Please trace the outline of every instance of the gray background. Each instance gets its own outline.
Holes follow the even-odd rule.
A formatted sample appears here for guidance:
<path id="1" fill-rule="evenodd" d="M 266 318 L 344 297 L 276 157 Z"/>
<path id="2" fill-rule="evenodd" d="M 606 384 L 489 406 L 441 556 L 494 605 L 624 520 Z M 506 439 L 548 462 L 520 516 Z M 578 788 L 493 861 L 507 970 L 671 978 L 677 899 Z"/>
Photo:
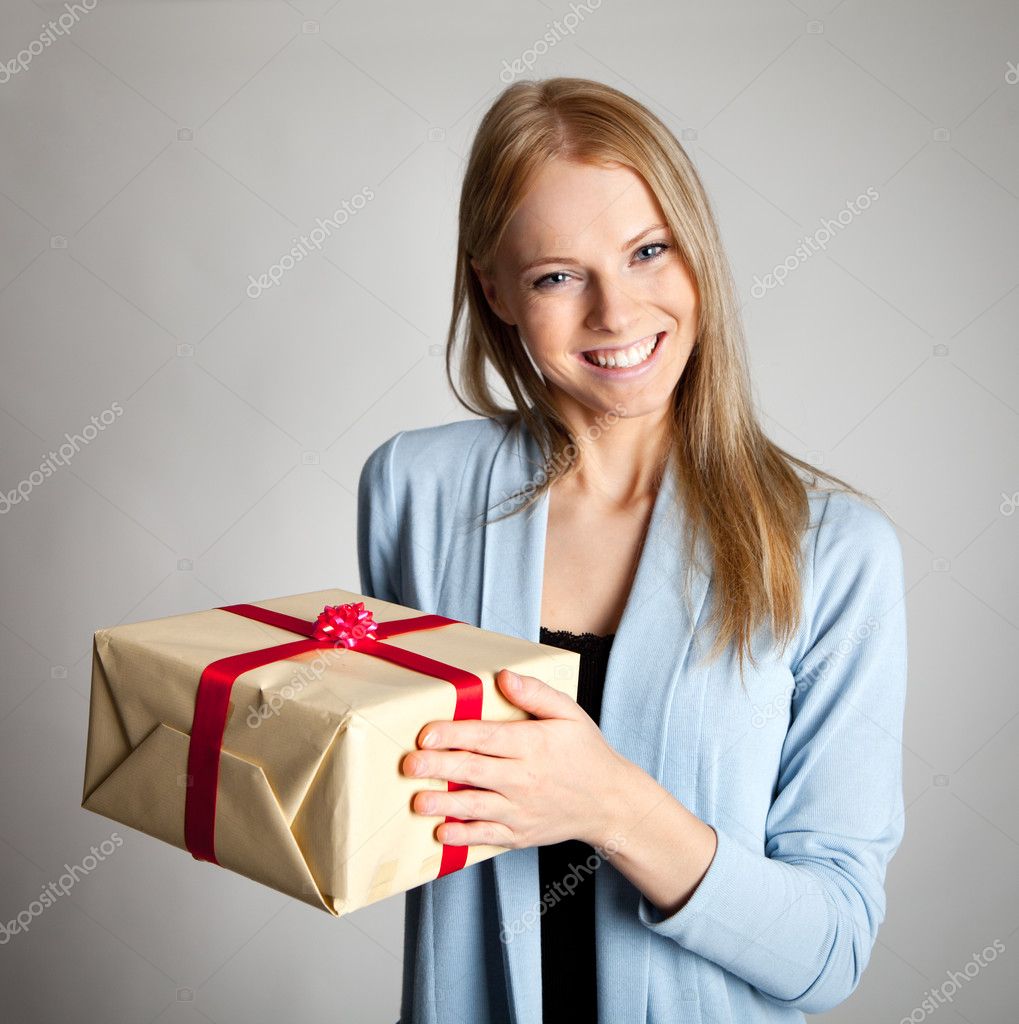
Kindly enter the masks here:
<path id="1" fill-rule="evenodd" d="M 354 526 L 356 478 L 367 452 L 397 431 L 467 417 L 446 389 L 441 353 L 447 325 L 461 165 L 478 118 L 504 85 L 499 75 L 571 10 L 567 3 L 101 3 L 0 87 L 0 425 L 0 490 L 11 491 L 71 434 L 119 402 L 122 415 L 0 518 L 4 584 L 0 596 L 0 920 L 9 920 L 115 830 L 124 844 L 0 950 L 3 1021 L 191 1024 L 394 1020 L 398 1016 L 402 896 L 338 920 L 80 808 L 92 632 L 101 626 L 333 586 L 357 590 Z M 1014 2 L 763 1 L 702 4 L 602 2 L 536 57 L 530 77 L 572 74 L 608 81 L 648 104 L 684 141 L 714 200 L 744 305 L 756 395 L 772 437 L 874 494 L 900 528 L 908 584 L 910 676 L 905 745 L 906 838 L 888 873 L 889 912 L 861 986 L 831 1021 L 926 1019 L 923 995 L 964 973 L 939 1022 L 1015 1020 L 1019 822 L 1016 799 L 1019 507 L 1019 258 L 1019 16 Z M 367 187 L 375 197 L 257 300 L 244 289 L 321 219 Z M 0 61 L 13 59 L 64 5 L 3 0 Z M 880 196 L 812 256 L 797 260 L 796 246 L 870 187 Z M 754 282 L 790 258 L 786 283 L 754 294 Z M 997 941 L 1005 951 L 976 971 L 974 956 Z"/>

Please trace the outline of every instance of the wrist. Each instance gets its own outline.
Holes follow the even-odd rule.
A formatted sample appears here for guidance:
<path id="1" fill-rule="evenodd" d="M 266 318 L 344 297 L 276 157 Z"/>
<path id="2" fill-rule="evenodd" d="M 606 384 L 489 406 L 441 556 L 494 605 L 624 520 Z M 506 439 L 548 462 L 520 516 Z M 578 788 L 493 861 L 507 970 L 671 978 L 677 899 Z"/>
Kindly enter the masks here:
<path id="1" fill-rule="evenodd" d="M 596 849 L 604 849 L 611 854 L 625 842 L 625 832 L 633 824 L 635 808 L 643 805 L 643 799 L 640 795 L 644 782 L 653 781 L 640 767 L 616 753 L 617 762 L 608 774 L 612 782 L 604 793 L 588 835 L 582 839 Z"/>
<path id="2" fill-rule="evenodd" d="M 589 840 L 655 907 L 662 916 L 671 916 L 684 906 L 707 872 L 717 849 L 717 835 L 713 827 L 693 814 L 679 800 L 639 766 L 620 757 L 621 766 L 613 771 L 611 792 L 606 794 L 603 810 Z"/>

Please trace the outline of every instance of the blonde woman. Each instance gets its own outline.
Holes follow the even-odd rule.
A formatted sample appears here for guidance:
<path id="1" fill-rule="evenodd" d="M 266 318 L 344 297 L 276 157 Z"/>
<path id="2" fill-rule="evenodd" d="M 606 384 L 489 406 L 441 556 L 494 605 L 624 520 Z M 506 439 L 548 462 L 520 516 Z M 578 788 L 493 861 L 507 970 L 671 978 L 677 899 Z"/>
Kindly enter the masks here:
<path id="1" fill-rule="evenodd" d="M 788 1022 L 841 1004 L 858 985 L 885 913 L 884 872 L 904 833 L 900 741 L 907 679 L 902 553 L 889 518 L 849 485 L 786 453 L 765 436 L 753 407 L 737 303 L 709 200 L 687 154 L 659 119 L 628 95 L 591 80 L 556 78 L 510 85 L 487 112 L 472 146 L 462 190 L 454 301 L 447 358 L 451 385 L 472 418 L 396 434 L 370 454 L 359 481 L 358 550 L 364 593 L 581 653 L 581 687 L 576 702 L 541 679 L 497 673 L 500 692 L 532 717 L 495 727 L 476 720 L 427 722 L 400 769 L 424 781 L 413 810 L 434 819 L 443 844 L 502 846 L 506 851 L 407 892 L 401 1024 Z M 493 375 L 510 397 L 503 406 L 490 389 Z"/>

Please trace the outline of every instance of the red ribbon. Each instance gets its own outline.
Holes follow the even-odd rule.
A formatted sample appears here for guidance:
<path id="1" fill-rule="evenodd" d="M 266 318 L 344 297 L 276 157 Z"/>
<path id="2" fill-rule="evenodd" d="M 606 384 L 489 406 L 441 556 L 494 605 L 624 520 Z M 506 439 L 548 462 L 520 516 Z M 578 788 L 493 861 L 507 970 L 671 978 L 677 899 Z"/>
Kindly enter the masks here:
<path id="1" fill-rule="evenodd" d="M 326 607 L 314 623 L 250 604 L 237 604 L 218 608 L 302 635 L 306 639 L 234 655 L 214 661 L 203 670 L 197 691 L 188 754 L 188 783 L 185 810 L 185 844 L 195 859 L 219 863 L 215 854 L 215 815 L 221 752 L 232 686 L 238 676 L 255 668 L 320 648 L 341 647 L 384 659 L 401 667 L 452 683 L 456 689 L 454 720 L 482 718 L 483 687 L 480 678 L 459 668 L 382 642 L 395 635 L 452 624 L 461 621 L 438 615 L 422 615 L 378 624 L 360 603 Z M 438 878 L 461 868 L 466 864 L 468 847 L 443 845 Z M 468 786 L 449 780 L 446 788 L 451 792 Z M 447 815 L 445 822 L 459 822 L 463 820 Z"/>

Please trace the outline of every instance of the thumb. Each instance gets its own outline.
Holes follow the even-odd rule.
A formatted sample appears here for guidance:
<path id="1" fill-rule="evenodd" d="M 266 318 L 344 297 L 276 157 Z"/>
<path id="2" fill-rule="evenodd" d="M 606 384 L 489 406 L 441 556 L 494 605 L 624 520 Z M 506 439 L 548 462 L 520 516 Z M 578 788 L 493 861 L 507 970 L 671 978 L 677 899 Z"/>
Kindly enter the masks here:
<path id="1" fill-rule="evenodd" d="M 501 669 L 497 676 L 502 692 L 512 703 L 539 718 L 565 718 L 572 717 L 570 710 L 579 706 L 570 697 L 535 677 L 517 674 L 508 669 Z"/>

